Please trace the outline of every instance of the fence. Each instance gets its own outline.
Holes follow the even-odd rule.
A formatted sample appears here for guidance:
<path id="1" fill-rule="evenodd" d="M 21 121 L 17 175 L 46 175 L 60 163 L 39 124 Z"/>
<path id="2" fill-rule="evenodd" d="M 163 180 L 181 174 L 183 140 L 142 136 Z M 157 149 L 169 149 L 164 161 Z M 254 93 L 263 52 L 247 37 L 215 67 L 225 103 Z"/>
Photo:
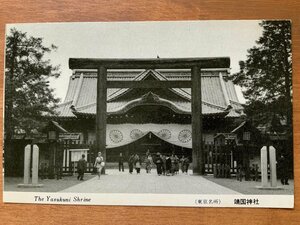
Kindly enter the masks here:
<path id="1" fill-rule="evenodd" d="M 94 172 L 94 166 L 93 168 L 94 163 L 93 163 L 95 158 L 93 149 L 94 143 L 84 144 L 80 143 L 80 141 L 75 140 L 65 140 L 63 143 L 63 170 L 62 168 L 63 173 L 68 174 L 74 174 L 77 170 L 77 163 L 83 154 L 86 156 L 87 166 L 86 172 L 90 173 Z"/>
<path id="2" fill-rule="evenodd" d="M 205 144 L 203 154 L 206 174 L 213 174 L 217 177 L 229 177 L 237 172 L 237 154 L 235 153 L 236 149 L 232 145 L 218 146 L 211 144 Z M 70 140 L 65 140 L 63 143 L 63 166 L 62 170 L 64 174 L 74 174 L 77 170 L 77 162 L 81 157 L 82 153 L 86 155 L 87 165 L 87 172 L 94 172 L 93 166 L 95 157 L 93 149 L 94 149 L 94 143 L 83 144 L 78 141 Z M 113 152 L 113 149 L 109 150 Z"/>
<path id="3" fill-rule="evenodd" d="M 236 148 L 233 147 L 235 146 L 230 145 L 218 146 L 211 144 L 205 144 L 204 147 L 204 155 L 205 173 L 208 174 L 214 174 L 215 177 L 229 177 L 233 174 L 237 174 L 237 164 L 238 158 L 236 153 L 235 155 Z"/>

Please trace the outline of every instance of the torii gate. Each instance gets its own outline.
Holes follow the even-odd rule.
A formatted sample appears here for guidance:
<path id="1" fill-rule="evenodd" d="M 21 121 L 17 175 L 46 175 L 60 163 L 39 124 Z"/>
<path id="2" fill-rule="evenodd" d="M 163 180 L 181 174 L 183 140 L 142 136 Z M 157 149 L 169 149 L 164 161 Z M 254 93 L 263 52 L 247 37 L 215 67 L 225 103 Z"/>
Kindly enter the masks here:
<path id="1" fill-rule="evenodd" d="M 144 59 L 124 59 L 120 58 L 108 59 L 78 58 L 69 58 L 69 69 L 97 69 L 98 78 L 97 81 L 97 99 L 96 122 L 96 146 L 103 154 L 104 159 L 106 159 L 106 135 L 107 99 L 107 88 L 191 88 L 192 98 L 191 102 L 192 106 L 192 139 L 193 173 L 204 175 L 204 167 L 202 141 L 202 108 L 201 85 L 201 69 L 216 68 L 230 68 L 230 57 L 219 57 L 217 58 L 166 58 Z M 107 81 L 107 69 L 191 69 L 191 81 L 156 81 L 151 80 L 147 81 Z"/>

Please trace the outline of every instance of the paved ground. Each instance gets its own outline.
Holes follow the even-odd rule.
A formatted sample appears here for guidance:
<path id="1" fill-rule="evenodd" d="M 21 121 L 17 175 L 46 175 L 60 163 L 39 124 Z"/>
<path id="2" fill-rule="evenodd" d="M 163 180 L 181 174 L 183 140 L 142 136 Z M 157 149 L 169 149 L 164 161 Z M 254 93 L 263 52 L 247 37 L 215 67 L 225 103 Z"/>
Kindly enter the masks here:
<path id="1" fill-rule="evenodd" d="M 254 195 L 258 194 L 269 195 L 267 194 L 273 195 L 271 194 L 278 195 L 293 195 L 294 193 L 294 180 L 289 180 L 289 185 L 286 185 L 282 186 L 279 179 L 276 184 L 283 187 L 283 189 L 279 190 L 265 190 L 257 189 L 256 186 L 260 186 L 262 182 L 258 181 L 259 182 L 251 181 L 245 181 L 243 180 L 242 182 L 238 181 L 234 178 L 230 179 L 226 178 L 215 178 L 211 176 L 206 176 L 206 180 L 207 179 L 215 183 L 231 189 L 241 193 L 244 194 L 254 194 Z"/>
<path id="2" fill-rule="evenodd" d="M 127 169 L 125 173 L 121 173 L 115 169 L 107 169 L 107 175 L 102 176 L 99 181 L 95 175 L 85 174 L 85 181 L 77 181 L 76 176 L 64 177 L 60 180 L 47 179 L 45 180 L 40 180 L 40 183 L 44 184 L 43 188 L 18 188 L 17 184 L 22 183 L 23 179 L 21 178 L 10 178 L 5 177 L 4 182 L 4 191 L 35 192 L 56 192 L 109 193 L 164 193 L 187 194 L 261 194 L 275 194 L 292 195 L 294 192 L 294 184 L 293 180 L 289 181 L 290 185 L 284 186 L 284 190 L 260 190 L 254 187 L 259 186 L 261 182 L 247 181 L 240 182 L 235 179 L 215 178 L 211 176 L 204 176 L 204 177 L 180 174 L 173 176 L 157 176 L 156 171 L 153 169 L 151 174 L 146 174 L 144 169 L 140 175 L 135 174 L 129 175 Z M 189 174 L 193 174 L 191 170 Z M 279 181 L 277 185 L 281 185 Z"/>
<path id="3" fill-rule="evenodd" d="M 66 176 L 59 180 L 51 179 L 49 179 L 39 180 L 39 183 L 43 184 L 43 188 L 20 188 L 19 189 L 18 184 L 23 183 L 23 178 L 17 177 L 5 177 L 4 180 L 4 191 L 28 192 L 57 192 L 62 190 L 80 183 L 82 183 L 82 181 L 78 181 L 75 176 Z M 95 177 L 96 176 L 90 174 L 86 174 L 85 177 L 86 180 L 90 179 Z"/>
<path id="4" fill-rule="evenodd" d="M 103 175 L 100 180 L 96 177 L 66 189 L 60 192 L 83 193 L 157 193 L 180 194 L 239 194 L 239 193 L 230 189 L 210 181 L 202 177 L 182 174 L 180 174 L 173 176 L 158 176 L 153 169 L 152 174 L 146 174 L 145 170 L 142 170 L 141 174 L 128 174 L 128 170 L 120 173 L 118 170 L 108 169 L 106 171 L 107 175 Z"/>

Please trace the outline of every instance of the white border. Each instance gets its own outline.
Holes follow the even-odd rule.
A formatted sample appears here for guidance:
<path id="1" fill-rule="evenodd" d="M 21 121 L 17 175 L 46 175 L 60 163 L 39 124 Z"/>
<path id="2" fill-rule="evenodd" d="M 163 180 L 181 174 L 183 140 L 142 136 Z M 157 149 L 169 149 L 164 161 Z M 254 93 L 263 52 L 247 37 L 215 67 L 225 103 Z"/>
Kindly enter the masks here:
<path id="1" fill-rule="evenodd" d="M 25 203 L 44 204 L 83 205 L 115 205 L 138 206 L 161 206 L 184 207 L 230 207 L 253 208 L 294 208 L 294 195 L 221 195 L 181 194 L 124 194 L 90 193 L 63 193 L 41 192 L 3 192 L 3 201 L 6 203 Z M 235 199 L 258 200 L 258 204 L 234 204 Z M 47 200 L 47 197 L 60 199 L 61 198 L 68 199 L 71 201 L 65 202 L 55 202 Z M 89 199 L 91 201 L 75 201 L 74 197 Z M 204 204 L 204 200 L 210 201 L 211 200 L 216 203 Z M 40 197 L 38 201 L 36 196 Z"/>

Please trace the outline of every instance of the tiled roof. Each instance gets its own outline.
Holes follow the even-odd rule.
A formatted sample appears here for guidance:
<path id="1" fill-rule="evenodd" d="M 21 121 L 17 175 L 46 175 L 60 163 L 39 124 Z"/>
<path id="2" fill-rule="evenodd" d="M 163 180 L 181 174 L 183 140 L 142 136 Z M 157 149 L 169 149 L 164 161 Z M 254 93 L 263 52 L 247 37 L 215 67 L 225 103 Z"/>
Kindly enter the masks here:
<path id="1" fill-rule="evenodd" d="M 201 80 L 202 84 L 202 108 L 203 114 L 207 114 L 224 112 L 230 105 L 234 111 L 234 117 L 239 116 L 242 112 L 243 107 L 241 105 L 238 100 L 233 83 L 230 81 L 225 81 L 222 76 L 227 76 L 227 70 L 213 70 L 203 71 Z M 69 85 L 65 100 L 58 108 L 57 111 L 60 117 L 75 117 L 73 111 L 91 114 L 96 114 L 96 98 L 97 76 L 96 71 L 90 70 L 76 70 L 70 78 Z M 113 71 L 108 71 L 108 80 L 143 80 L 150 76 L 151 76 L 155 79 L 162 80 L 189 80 L 190 78 L 190 70 L 115 70 Z M 130 93 L 132 89 L 119 89 L 116 88 L 107 90 L 107 109 L 108 113 L 116 113 L 128 105 L 129 101 L 119 100 L 118 99 L 125 94 Z M 191 113 L 191 105 L 190 101 L 191 97 L 191 89 L 187 88 L 172 88 L 168 90 L 175 95 L 180 96 L 181 101 L 171 101 L 176 108 L 183 113 Z M 137 101 L 145 93 L 140 93 L 142 94 L 136 97 Z M 165 101 L 170 101 L 167 99 L 161 98 Z"/>
<path id="2" fill-rule="evenodd" d="M 72 104 L 72 100 L 70 101 L 65 102 L 61 104 L 60 104 L 56 110 L 56 111 L 59 115 L 59 117 L 74 117 L 74 113 L 73 115 L 71 108 Z"/>
<path id="3" fill-rule="evenodd" d="M 139 101 L 141 98 L 128 102 L 108 102 L 107 105 L 107 110 L 108 114 L 115 114 L 123 112 L 125 112 L 130 109 L 130 105 L 135 103 Z M 191 112 L 191 103 L 187 102 L 172 102 L 165 99 L 159 99 L 163 102 L 167 104 L 164 105 L 169 105 L 166 103 L 169 103 L 170 107 L 173 107 L 174 111 L 177 111 L 177 113 L 188 114 L 192 113 Z M 223 113 L 226 111 L 223 109 L 207 104 L 203 104 L 202 107 L 202 113 L 205 114 L 218 114 Z M 84 107 L 76 108 L 76 113 L 81 114 L 96 114 L 96 103 L 85 106 Z"/>

